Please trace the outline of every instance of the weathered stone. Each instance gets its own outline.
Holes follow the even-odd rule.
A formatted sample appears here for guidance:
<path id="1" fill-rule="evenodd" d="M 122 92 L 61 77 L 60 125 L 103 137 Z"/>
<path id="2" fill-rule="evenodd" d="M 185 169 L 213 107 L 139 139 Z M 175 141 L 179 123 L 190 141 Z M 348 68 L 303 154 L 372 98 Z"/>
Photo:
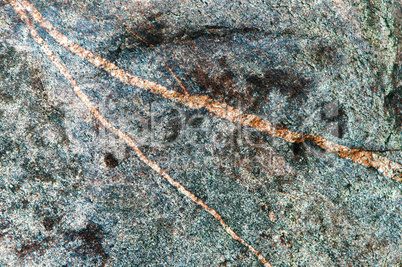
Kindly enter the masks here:
<path id="1" fill-rule="evenodd" d="M 401 37 L 402 5 L 396 1 L 195 1 L 32 1 L 33 5 L 61 32 L 74 42 L 139 77 L 153 81 L 182 93 L 205 95 L 249 113 L 254 113 L 278 126 L 305 134 L 316 134 L 348 147 L 374 151 L 396 162 L 402 163 L 402 62 Z M 127 145 L 102 126 L 74 93 L 73 89 L 32 38 L 27 27 L 9 3 L 0 4 L 0 266 L 259 266 L 260 262 L 248 249 L 230 237 L 213 217 L 181 194 L 139 159 Z M 232 230 L 257 249 L 274 266 L 370 266 L 374 265 L 397 266 L 402 262 L 401 231 L 401 184 L 371 169 L 325 151 L 312 142 L 290 143 L 221 118 L 203 109 L 194 110 L 139 88 L 123 83 L 62 47 L 35 23 L 40 35 L 63 61 L 74 78 L 102 114 L 113 124 L 138 142 L 142 151 L 190 191 L 220 213 Z M 175 76 L 183 82 L 184 90 L 176 81 Z"/>

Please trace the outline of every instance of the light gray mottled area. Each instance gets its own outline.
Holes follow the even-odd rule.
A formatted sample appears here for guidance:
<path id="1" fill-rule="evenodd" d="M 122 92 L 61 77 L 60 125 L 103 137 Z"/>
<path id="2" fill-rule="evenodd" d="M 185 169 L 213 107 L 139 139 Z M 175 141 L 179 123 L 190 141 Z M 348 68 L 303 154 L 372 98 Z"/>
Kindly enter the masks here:
<path id="1" fill-rule="evenodd" d="M 402 60 L 401 45 L 402 5 L 397 1 L 172 1 L 31 1 L 43 15 L 74 42 L 106 58 L 134 75 L 151 80 L 178 91 L 182 91 L 166 66 L 170 67 L 191 94 L 205 94 L 248 112 L 258 114 L 275 124 L 302 133 L 315 133 L 349 147 L 373 150 L 397 162 L 402 163 Z M 257 258 L 243 246 L 233 240 L 211 216 L 182 195 L 137 158 L 134 152 L 99 124 L 77 97 L 66 80 L 44 55 L 10 5 L 0 1 L 0 266 L 262 266 Z M 400 266 L 402 262 L 401 223 L 402 186 L 377 172 L 323 151 L 312 144 L 293 145 L 221 119 L 202 110 L 191 110 L 135 87 L 126 85 L 61 47 L 43 30 L 37 28 L 40 34 L 65 63 L 73 76 L 106 118 L 123 131 L 138 140 L 144 153 L 168 171 L 170 175 L 220 213 L 233 230 L 263 254 L 273 266 Z"/>

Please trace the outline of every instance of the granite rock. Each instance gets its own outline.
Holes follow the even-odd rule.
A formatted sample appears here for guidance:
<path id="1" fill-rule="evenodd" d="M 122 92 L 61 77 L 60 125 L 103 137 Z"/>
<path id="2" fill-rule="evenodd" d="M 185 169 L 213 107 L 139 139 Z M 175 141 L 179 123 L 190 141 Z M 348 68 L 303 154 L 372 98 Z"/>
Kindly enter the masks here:
<path id="1" fill-rule="evenodd" d="M 339 144 L 377 152 L 396 162 L 402 163 L 402 4 L 398 1 L 357 0 L 321 1 L 205 1 L 194 0 L 101 1 L 46 1 L 30 0 L 44 16 L 71 40 L 133 74 L 182 92 L 173 74 L 181 80 L 189 94 L 206 95 L 247 112 L 257 114 L 278 126 L 302 133 L 318 134 Z M 259 259 L 245 247 L 230 237 L 213 217 L 181 194 L 139 159 L 129 147 L 101 125 L 75 94 L 71 86 L 31 37 L 28 28 L 8 2 L 0 3 L 0 266 L 261 266 Z M 402 198 L 401 184 L 382 175 L 377 171 L 324 151 L 311 143 L 292 144 L 220 118 L 203 109 L 193 110 L 136 87 L 123 83 L 63 48 L 42 29 L 36 25 L 39 34 L 63 61 L 74 78 L 104 116 L 114 125 L 138 141 L 143 152 L 189 190 L 219 212 L 232 229 L 256 248 L 274 266 L 400 266 L 402 262 L 401 210 Z"/>

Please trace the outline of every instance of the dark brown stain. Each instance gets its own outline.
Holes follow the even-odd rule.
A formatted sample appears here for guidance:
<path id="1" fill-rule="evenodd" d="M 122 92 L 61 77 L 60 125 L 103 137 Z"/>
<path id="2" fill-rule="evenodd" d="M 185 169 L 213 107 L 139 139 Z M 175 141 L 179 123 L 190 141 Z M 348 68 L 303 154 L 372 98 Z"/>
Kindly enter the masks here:
<path id="1" fill-rule="evenodd" d="M 166 24 L 163 20 L 163 13 L 157 13 L 155 14 L 151 14 L 138 25 L 127 26 L 128 28 L 124 33 L 118 36 L 113 38 L 110 43 L 108 50 L 107 58 L 114 60 L 122 54 L 134 52 L 141 48 L 152 48 L 166 42 L 165 32 Z"/>
<path id="2" fill-rule="evenodd" d="M 33 253 L 38 252 L 40 253 L 42 249 L 42 245 L 39 243 L 35 241 L 28 241 L 28 240 L 23 242 L 20 249 L 15 249 L 15 251 L 17 255 L 19 258 L 23 258 L 27 256 L 29 256 Z"/>
<path id="3" fill-rule="evenodd" d="M 209 93 L 209 92 L 213 90 L 218 91 L 222 91 L 225 89 L 222 83 L 211 78 L 209 74 L 200 67 L 196 67 L 195 69 L 191 71 L 191 77 L 195 79 L 199 87 L 199 90 L 201 94 Z"/>
<path id="4" fill-rule="evenodd" d="M 104 161 L 107 167 L 110 168 L 114 168 L 118 166 L 119 164 L 118 160 L 115 157 L 112 153 L 106 153 L 104 157 Z"/>
<path id="5" fill-rule="evenodd" d="M 311 79 L 303 77 L 303 75 L 296 73 L 292 70 L 273 69 L 269 69 L 261 76 L 254 74 L 246 76 L 246 82 L 250 84 L 247 90 L 245 97 L 251 102 L 250 111 L 253 112 L 259 112 L 268 96 L 271 90 L 275 88 L 278 89 L 283 96 L 287 96 L 289 104 L 299 105 L 303 103 L 307 100 L 308 94 L 313 83 Z"/>
<path id="6" fill-rule="evenodd" d="M 193 117 L 189 119 L 189 125 L 194 128 L 200 128 L 204 121 L 204 118 L 202 117 L 197 117 L 193 118 Z"/>
<path id="7" fill-rule="evenodd" d="M 40 78 L 36 77 L 34 78 L 33 79 L 31 85 L 34 90 L 37 91 L 41 92 L 42 94 L 44 91 L 44 87 L 42 82 Z"/>
<path id="8" fill-rule="evenodd" d="M 302 146 L 305 144 L 301 143 L 296 143 L 296 142 L 289 145 L 291 146 L 291 150 L 293 153 L 294 158 L 298 161 L 302 160 L 305 156 L 305 148 Z"/>
<path id="9" fill-rule="evenodd" d="M 261 32 L 259 29 L 246 27 L 239 28 L 235 28 L 216 25 L 205 25 L 192 28 L 182 29 L 177 32 L 169 29 L 170 25 L 166 22 L 164 13 L 159 12 L 154 14 L 149 15 L 138 25 L 134 25 L 128 26 L 128 30 L 124 33 L 111 41 L 111 46 L 116 47 L 109 52 L 109 57 L 113 59 L 123 53 L 136 51 L 139 48 L 153 48 L 163 44 L 177 42 L 194 41 L 200 38 L 209 39 L 222 38 L 236 34 L 256 33 Z"/>
<path id="10" fill-rule="evenodd" d="M 167 26 L 165 22 L 161 19 L 164 15 L 161 13 L 157 13 L 149 16 L 136 32 L 143 40 L 139 40 L 141 41 L 140 46 L 146 47 L 157 46 L 161 44 L 166 40 L 164 30 Z"/>
<path id="11" fill-rule="evenodd" d="M 235 74 L 231 70 L 225 69 L 222 74 L 218 75 L 214 77 L 208 73 L 208 63 L 203 62 L 193 69 L 188 77 L 191 80 L 195 80 L 196 84 L 198 88 L 196 94 L 204 94 L 208 95 L 214 99 L 220 101 L 222 101 L 230 105 L 236 106 L 240 104 L 246 104 L 248 100 L 244 98 L 244 94 L 239 93 L 233 86 L 233 79 L 235 78 Z M 199 66 L 203 66 L 202 68 Z"/>
<path id="12" fill-rule="evenodd" d="M 273 88 L 279 89 L 281 93 L 285 95 L 290 97 L 290 100 L 294 100 L 296 98 L 300 98 L 305 101 L 307 96 L 309 86 L 313 82 L 309 79 L 296 74 L 292 71 L 277 69 L 270 69 L 265 72 L 264 77 L 260 77 L 256 75 L 251 75 L 246 79 L 250 84 L 254 85 L 257 92 L 263 92 Z"/>
<path id="13" fill-rule="evenodd" d="M 105 266 L 107 260 L 109 256 L 105 251 L 102 245 L 105 233 L 99 225 L 92 222 L 89 222 L 85 228 L 79 231 L 71 231 L 64 234 L 67 239 L 72 241 L 77 238 L 81 239 L 84 244 L 75 249 L 75 251 L 81 258 L 93 257 L 95 262 L 97 257 L 101 258 L 99 265 L 94 263 L 95 266 Z"/>
<path id="14" fill-rule="evenodd" d="M 317 63 L 322 67 L 326 67 L 333 64 L 337 62 L 338 56 L 337 51 L 337 47 L 328 45 L 319 45 L 315 48 L 313 57 L 316 62 Z"/>
<path id="15" fill-rule="evenodd" d="M 229 67 L 228 62 L 227 64 L 227 59 L 223 56 L 224 57 L 220 57 L 217 61 L 218 65 L 222 68 L 225 69 Z"/>

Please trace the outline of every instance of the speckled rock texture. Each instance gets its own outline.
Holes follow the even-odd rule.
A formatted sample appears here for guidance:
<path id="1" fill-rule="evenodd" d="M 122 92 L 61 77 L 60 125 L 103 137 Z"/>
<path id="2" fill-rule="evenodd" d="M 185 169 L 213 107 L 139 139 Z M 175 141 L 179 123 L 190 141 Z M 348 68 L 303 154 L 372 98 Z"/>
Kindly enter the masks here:
<path id="1" fill-rule="evenodd" d="M 402 3 L 398 1 L 360 0 L 284 1 L 245 0 L 241 1 L 209 0 L 126 1 L 92 0 L 30 0 L 32 4 L 61 32 L 71 40 L 133 74 L 182 92 L 175 75 L 191 95 L 205 95 L 250 113 L 257 114 L 276 125 L 301 133 L 318 134 L 341 145 L 373 151 L 402 164 Z M 75 94 L 71 86 L 33 40 L 26 25 L 6 0 L 0 2 L 0 266 L 263 266 L 256 256 L 229 235 L 213 217 L 180 193 L 140 160 L 128 146 L 100 124 Z M 402 185 L 378 172 L 322 150 L 310 143 L 292 144 L 220 118 L 203 109 L 190 109 L 136 87 L 125 84 L 60 46 L 48 33 L 35 24 L 40 35 L 63 61 L 74 78 L 98 109 L 112 124 L 138 141 L 143 152 L 189 190 L 219 212 L 230 227 L 254 247 L 274 266 L 402 266 Z"/>

